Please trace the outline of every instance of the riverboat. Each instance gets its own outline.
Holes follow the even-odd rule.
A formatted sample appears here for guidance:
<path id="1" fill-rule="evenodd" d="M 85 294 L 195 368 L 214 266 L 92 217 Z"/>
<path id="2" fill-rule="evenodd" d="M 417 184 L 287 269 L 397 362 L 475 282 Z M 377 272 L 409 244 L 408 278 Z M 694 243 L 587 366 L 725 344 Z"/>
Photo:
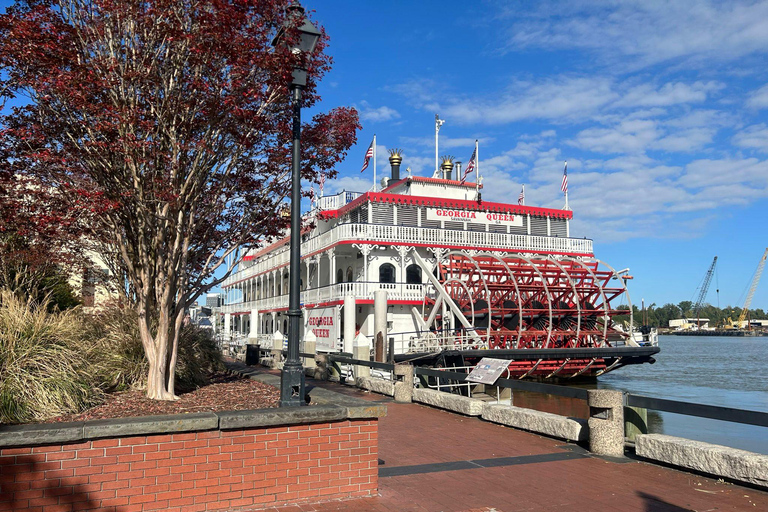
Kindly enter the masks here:
<path id="1" fill-rule="evenodd" d="M 383 342 L 389 359 L 431 366 L 468 366 L 487 356 L 509 361 L 510 378 L 564 379 L 592 378 L 628 364 L 651 362 L 659 346 L 640 343 L 627 331 L 617 328 L 612 318 L 627 312 L 610 305 L 619 301 L 631 304 L 623 274 L 594 256 L 592 239 L 570 237 L 571 210 L 485 201 L 480 176 L 473 182 L 462 181 L 450 158 L 446 158 L 434 177 L 400 176 L 401 151 L 391 150 L 391 175 L 383 179 L 380 186 L 366 192 L 344 192 L 318 198 L 304 217 L 301 248 L 301 341 L 311 330 L 319 352 L 351 352 L 354 345 Z M 253 341 L 286 333 L 288 326 L 289 236 L 247 253 L 235 272 L 225 281 L 224 332 L 239 333 Z"/>

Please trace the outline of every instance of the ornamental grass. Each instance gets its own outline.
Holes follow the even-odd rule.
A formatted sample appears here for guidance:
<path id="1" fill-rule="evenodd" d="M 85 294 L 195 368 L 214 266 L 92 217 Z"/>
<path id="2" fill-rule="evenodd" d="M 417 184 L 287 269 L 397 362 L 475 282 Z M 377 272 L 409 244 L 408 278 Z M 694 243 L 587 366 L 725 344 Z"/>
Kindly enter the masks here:
<path id="1" fill-rule="evenodd" d="M 50 417 L 84 409 L 99 403 L 103 397 L 103 392 L 98 383 L 91 360 L 92 350 L 77 309 L 60 312 L 48 312 L 47 303 L 25 302 L 9 291 L 0 291 L 0 423 L 18 423 L 40 421 Z"/>
<path id="2" fill-rule="evenodd" d="M 97 314 L 88 317 L 78 308 L 62 311 L 49 311 L 46 302 L 23 301 L 9 291 L 0 291 L 0 423 L 25 423 L 43 421 L 53 417 L 80 412 L 104 401 L 108 392 L 146 389 L 148 366 L 138 329 L 136 312 L 116 303 L 109 304 Z M 223 368 L 222 359 L 210 332 L 188 325 L 183 328 L 179 342 L 176 384 L 179 391 L 187 391 L 205 385 L 210 374 Z"/>

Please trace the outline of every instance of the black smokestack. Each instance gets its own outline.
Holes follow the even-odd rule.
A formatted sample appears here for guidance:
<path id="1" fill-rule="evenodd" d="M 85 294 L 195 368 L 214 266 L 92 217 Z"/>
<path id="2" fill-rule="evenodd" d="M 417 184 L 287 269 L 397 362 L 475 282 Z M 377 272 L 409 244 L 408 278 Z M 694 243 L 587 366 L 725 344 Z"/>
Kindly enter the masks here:
<path id="1" fill-rule="evenodd" d="M 391 167 L 391 180 L 394 182 L 399 181 L 400 177 L 399 176 L 400 166 L 402 162 L 402 150 L 394 148 L 389 150 L 390 154 L 389 160 Z"/>

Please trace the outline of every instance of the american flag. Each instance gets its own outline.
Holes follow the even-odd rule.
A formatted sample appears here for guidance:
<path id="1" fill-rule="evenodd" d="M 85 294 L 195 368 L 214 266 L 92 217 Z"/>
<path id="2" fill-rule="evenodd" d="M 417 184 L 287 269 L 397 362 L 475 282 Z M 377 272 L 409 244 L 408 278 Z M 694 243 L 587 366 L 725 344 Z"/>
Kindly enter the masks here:
<path id="1" fill-rule="evenodd" d="M 562 177 L 561 189 L 564 194 L 567 194 L 568 189 L 567 172 L 567 161 L 566 161 L 564 166 L 563 179 Z"/>
<path id="2" fill-rule="evenodd" d="M 374 153 L 374 145 L 373 141 L 372 141 L 365 155 L 364 163 L 361 172 L 365 171 L 369 165 L 369 160 L 373 157 Z"/>
<path id="3" fill-rule="evenodd" d="M 477 149 L 475 149 L 466 167 L 463 175 L 460 182 L 464 183 L 471 172 L 475 169 L 476 163 L 476 153 Z"/>
<path id="4" fill-rule="evenodd" d="M 518 197 L 518 204 L 520 205 L 524 205 L 525 197 L 525 196 L 524 185 Z"/>

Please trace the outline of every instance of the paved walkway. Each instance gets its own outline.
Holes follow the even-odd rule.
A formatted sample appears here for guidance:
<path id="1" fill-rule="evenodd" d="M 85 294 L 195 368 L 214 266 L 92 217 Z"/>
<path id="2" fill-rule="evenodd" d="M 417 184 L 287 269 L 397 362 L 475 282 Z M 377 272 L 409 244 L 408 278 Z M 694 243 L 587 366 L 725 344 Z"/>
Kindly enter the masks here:
<path id="1" fill-rule="evenodd" d="M 361 392 L 343 385 L 307 379 L 308 386 L 318 385 L 376 402 L 387 403 L 388 414 L 379 424 L 379 452 L 380 462 L 379 497 L 321 504 L 285 507 L 266 510 L 284 512 L 329 511 L 404 511 L 467 512 L 556 511 L 763 511 L 768 510 L 768 493 L 632 459 L 606 459 L 592 456 L 576 445 L 416 404 L 397 404 L 382 395 Z"/>

